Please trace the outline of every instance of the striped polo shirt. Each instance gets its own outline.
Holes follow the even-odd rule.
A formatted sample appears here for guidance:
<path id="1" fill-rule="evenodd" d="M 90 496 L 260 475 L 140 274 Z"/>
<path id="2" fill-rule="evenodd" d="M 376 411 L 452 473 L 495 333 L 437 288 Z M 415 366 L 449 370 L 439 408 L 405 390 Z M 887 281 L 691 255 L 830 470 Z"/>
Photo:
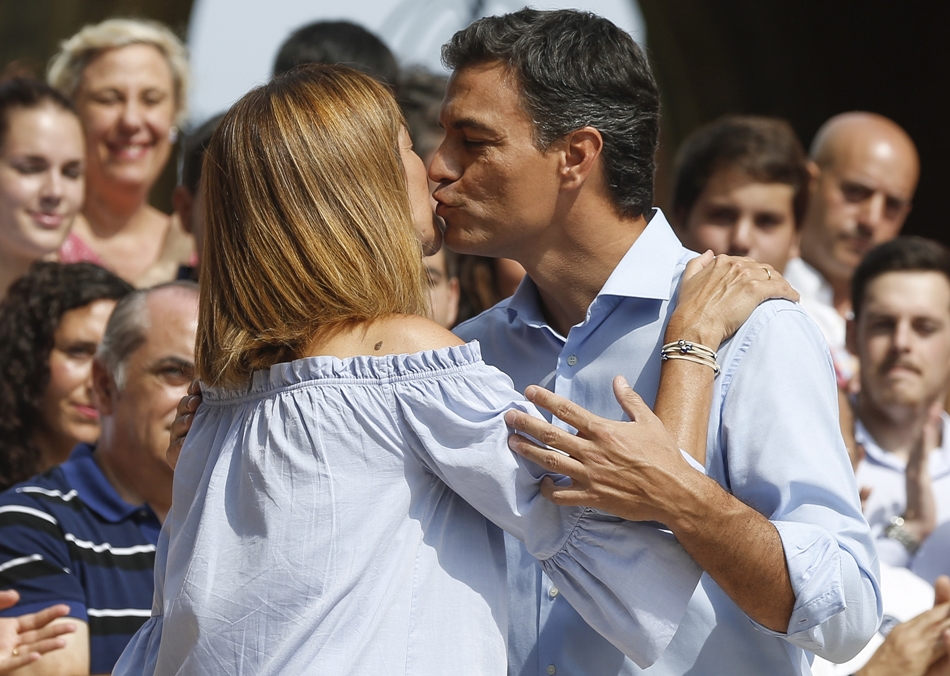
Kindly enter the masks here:
<path id="1" fill-rule="evenodd" d="M 0 493 L 0 589 L 13 588 L 20 592 L 21 602 L 0 615 L 11 616 L 36 611 L 56 603 L 68 604 L 71 616 L 88 623 L 90 635 L 91 674 L 109 673 L 131 637 L 151 614 L 155 549 L 161 525 L 150 507 L 131 505 L 123 501 L 95 463 L 91 445 L 79 444 L 65 463 Z"/>

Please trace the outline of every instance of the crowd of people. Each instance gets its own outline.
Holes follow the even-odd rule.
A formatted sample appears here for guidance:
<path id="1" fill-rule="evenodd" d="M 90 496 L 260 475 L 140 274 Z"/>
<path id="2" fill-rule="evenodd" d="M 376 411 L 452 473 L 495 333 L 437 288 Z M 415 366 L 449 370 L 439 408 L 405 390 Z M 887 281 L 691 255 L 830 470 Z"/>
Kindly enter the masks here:
<path id="1" fill-rule="evenodd" d="M 52 57 L 46 83 L 18 73 L 0 82 L 0 674 L 554 674 L 595 676 L 721 674 L 950 675 L 950 250 L 935 241 L 901 235 L 921 170 L 915 144 L 898 123 L 871 112 L 845 111 L 825 122 L 806 151 L 787 121 L 731 114 L 694 131 L 676 153 L 670 215 L 653 206 L 660 96 L 644 50 L 610 21 L 585 12 L 525 10 L 476 20 L 442 47 L 449 78 L 401 65 L 378 36 L 347 22 L 316 22 L 292 32 L 276 56 L 271 80 L 182 136 L 173 214 L 163 214 L 147 200 L 187 120 L 188 55 L 173 31 L 148 20 L 112 19 L 83 28 Z"/>

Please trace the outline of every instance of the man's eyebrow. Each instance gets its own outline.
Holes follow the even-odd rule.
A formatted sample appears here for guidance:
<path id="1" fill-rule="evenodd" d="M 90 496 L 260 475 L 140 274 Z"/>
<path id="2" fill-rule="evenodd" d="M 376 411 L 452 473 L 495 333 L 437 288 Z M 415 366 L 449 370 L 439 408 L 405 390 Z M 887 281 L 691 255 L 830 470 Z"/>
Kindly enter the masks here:
<path id="1" fill-rule="evenodd" d="M 855 179 L 851 178 L 842 177 L 841 181 L 842 185 L 858 188 L 870 192 L 876 192 L 877 188 L 870 181 L 866 181 L 860 178 Z M 893 194 L 894 193 L 881 189 L 887 199 L 897 203 L 902 207 L 911 204 L 913 198 L 908 198 Z"/>
<path id="2" fill-rule="evenodd" d="M 454 129 L 466 129 L 484 132 L 487 134 L 495 135 L 496 131 L 491 127 L 484 123 L 474 118 L 469 117 L 467 118 L 460 118 L 453 121 L 450 126 Z"/>
<path id="3" fill-rule="evenodd" d="M 193 369 L 195 365 L 193 361 L 188 360 L 172 356 L 165 356 L 156 360 L 153 364 L 153 368 L 165 368 L 171 366 L 179 367 L 184 370 Z"/>

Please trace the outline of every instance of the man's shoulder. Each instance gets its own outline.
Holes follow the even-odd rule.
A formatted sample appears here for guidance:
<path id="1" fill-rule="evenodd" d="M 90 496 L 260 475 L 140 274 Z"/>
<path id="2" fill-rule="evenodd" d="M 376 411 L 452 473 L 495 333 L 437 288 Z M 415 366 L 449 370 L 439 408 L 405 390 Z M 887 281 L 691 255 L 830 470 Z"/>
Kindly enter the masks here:
<path id="1" fill-rule="evenodd" d="M 731 381 L 732 376 L 751 349 L 768 358 L 760 364 L 767 365 L 774 375 L 779 375 L 786 369 L 793 369 L 800 372 L 810 372 L 814 369 L 828 369 L 833 376 L 834 370 L 829 347 L 819 327 L 809 315 L 799 304 L 783 299 L 770 299 L 760 304 L 730 339 L 723 343 L 719 350 L 719 360 L 726 382 Z"/>
<path id="2" fill-rule="evenodd" d="M 87 485 L 74 485 L 69 478 L 75 475 L 75 457 L 65 462 L 8 489 L 0 494 L 0 528 L 6 529 L 8 535 L 18 528 L 25 528 L 37 535 L 44 533 L 49 537 L 61 539 L 69 532 L 82 534 L 100 529 L 104 521 L 84 499 L 92 497 L 89 492 L 95 488 Z"/>
<path id="3" fill-rule="evenodd" d="M 501 331 L 508 330 L 510 323 L 508 311 L 508 303 L 510 299 L 505 299 L 494 306 L 484 311 L 475 317 L 461 323 L 452 329 L 453 334 L 466 341 L 481 340 L 486 336 Z"/>
<path id="4" fill-rule="evenodd" d="M 69 485 L 64 473 L 59 466 L 14 486 L 0 494 L 0 539 L 6 544 L 6 554 L 15 557 L 15 552 L 33 555 L 36 547 L 59 549 L 68 546 L 66 533 L 76 529 L 77 524 L 85 521 L 87 511 L 78 496 L 76 490 Z"/>
<path id="5" fill-rule="evenodd" d="M 8 505 L 21 505 L 30 506 L 43 511 L 53 511 L 56 505 L 71 501 L 76 495 L 75 489 L 71 486 L 61 467 L 56 466 L 41 474 L 37 475 L 15 485 L 0 493 L 0 507 Z"/>
<path id="6" fill-rule="evenodd" d="M 729 343 L 748 343 L 756 339 L 765 328 L 773 325 L 792 326 L 808 335 L 820 345 L 826 345 L 823 335 L 814 320 L 799 303 L 779 298 L 766 300 L 758 305 L 729 341 Z"/>

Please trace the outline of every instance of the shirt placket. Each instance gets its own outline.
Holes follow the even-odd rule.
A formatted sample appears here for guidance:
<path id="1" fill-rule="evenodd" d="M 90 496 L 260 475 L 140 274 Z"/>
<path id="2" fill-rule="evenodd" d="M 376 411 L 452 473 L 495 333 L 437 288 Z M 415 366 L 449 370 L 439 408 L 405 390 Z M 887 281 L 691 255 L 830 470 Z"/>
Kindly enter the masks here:
<path id="1" fill-rule="evenodd" d="M 558 356 L 554 379 L 551 386 L 555 393 L 572 401 L 574 377 L 583 363 L 583 357 L 581 347 L 591 328 L 592 313 L 596 313 L 597 304 L 596 299 L 584 324 L 572 328 Z M 539 626 L 544 627 L 568 626 L 573 612 L 567 601 L 562 599 L 560 591 L 549 577 L 542 571 L 540 578 L 539 603 Z M 562 667 L 563 662 L 561 658 L 563 649 L 561 642 L 556 639 L 557 632 L 548 631 L 539 636 L 538 665 L 538 676 L 554 676 L 558 674 L 566 675 Z M 556 418 L 552 418 L 552 424 L 573 434 L 576 430 L 571 426 Z"/>

